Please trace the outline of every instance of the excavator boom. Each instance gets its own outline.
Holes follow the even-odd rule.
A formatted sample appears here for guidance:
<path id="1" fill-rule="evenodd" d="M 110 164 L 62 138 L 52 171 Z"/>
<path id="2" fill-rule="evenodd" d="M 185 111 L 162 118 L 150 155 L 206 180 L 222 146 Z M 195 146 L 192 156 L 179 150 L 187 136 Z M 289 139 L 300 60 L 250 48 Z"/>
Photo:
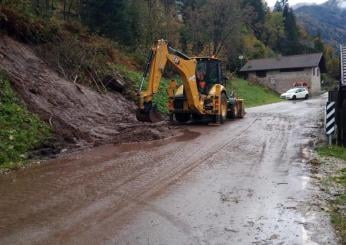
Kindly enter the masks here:
<path id="1" fill-rule="evenodd" d="M 139 99 L 139 107 L 136 114 L 138 120 L 146 122 L 156 122 L 162 119 L 153 102 L 153 97 L 158 92 L 162 76 L 168 63 L 179 73 L 183 83 L 178 88 L 175 81 L 171 81 L 168 87 L 168 94 L 169 98 L 168 107 L 171 119 L 175 118 L 177 122 L 185 122 L 189 121 L 191 117 L 195 119 L 202 118 L 207 118 L 212 121 L 218 123 L 222 123 L 228 118 L 242 117 L 244 114 L 244 105 L 243 100 L 238 99 L 233 96 L 229 97 L 225 85 L 225 80 L 222 75 L 221 61 L 212 57 L 199 57 L 191 58 L 169 46 L 165 40 L 158 40 L 154 45 L 148 57 L 146 68 L 142 79 L 138 93 Z M 146 79 L 147 84 L 143 90 Z"/>
<path id="2" fill-rule="evenodd" d="M 197 87 L 195 74 L 197 61 L 170 47 L 165 40 L 158 40 L 152 49 L 147 61 L 147 65 L 141 82 L 138 94 L 139 96 L 139 108 L 136 114 L 138 121 L 156 122 L 161 120 L 156 107 L 153 103 L 153 97 L 158 91 L 161 79 L 168 62 L 170 64 L 178 71 L 182 78 L 187 99 L 189 107 L 193 108 L 194 110 L 202 112 L 203 108 L 200 106 L 198 89 Z M 146 90 L 142 91 L 144 83 L 149 73 L 148 82 Z"/>

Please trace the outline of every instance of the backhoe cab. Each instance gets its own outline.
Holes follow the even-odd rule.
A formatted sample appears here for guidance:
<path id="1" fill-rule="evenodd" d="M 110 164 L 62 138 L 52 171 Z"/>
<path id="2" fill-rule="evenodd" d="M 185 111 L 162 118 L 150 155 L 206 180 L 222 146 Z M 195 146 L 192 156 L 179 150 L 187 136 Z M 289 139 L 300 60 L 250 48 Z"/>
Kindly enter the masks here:
<path id="1" fill-rule="evenodd" d="M 225 80 L 222 74 L 221 61 L 218 59 L 210 57 L 197 57 L 191 58 L 169 46 L 165 40 L 157 40 L 148 57 L 146 68 L 141 83 L 138 94 L 139 98 L 139 107 L 136 114 L 138 121 L 157 122 L 162 119 L 156 107 L 153 103 L 153 97 L 158 91 L 161 79 L 168 62 L 175 68 L 182 78 L 183 83 L 178 86 L 176 81 L 172 80 L 169 85 L 168 92 L 169 99 L 168 104 L 168 108 L 171 120 L 175 120 L 179 122 L 186 122 L 191 119 L 196 120 L 202 120 L 207 119 L 212 122 L 217 123 L 222 123 L 228 118 L 241 118 L 245 115 L 244 106 L 244 101 L 235 97 L 226 91 Z M 144 82 L 149 74 L 146 90 L 142 91 Z"/>

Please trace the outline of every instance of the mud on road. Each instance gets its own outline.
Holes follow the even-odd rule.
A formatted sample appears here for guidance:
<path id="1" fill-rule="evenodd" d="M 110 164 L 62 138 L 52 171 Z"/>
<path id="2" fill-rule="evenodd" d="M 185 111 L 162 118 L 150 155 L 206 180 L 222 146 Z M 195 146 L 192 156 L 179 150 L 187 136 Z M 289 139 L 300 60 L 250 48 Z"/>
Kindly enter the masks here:
<path id="1" fill-rule="evenodd" d="M 315 139 L 320 132 L 320 118 L 324 102 L 323 97 L 306 101 L 286 102 L 249 109 L 246 117 L 242 120 L 229 122 L 221 126 L 189 125 L 182 126 L 184 134 L 177 137 L 159 141 L 145 143 L 104 146 L 67 156 L 30 169 L 25 169 L 0 177 L 0 244 L 336 244 L 337 240 L 329 221 L 328 215 L 312 204 L 319 189 L 313 184 L 310 166 L 307 162 Z"/>

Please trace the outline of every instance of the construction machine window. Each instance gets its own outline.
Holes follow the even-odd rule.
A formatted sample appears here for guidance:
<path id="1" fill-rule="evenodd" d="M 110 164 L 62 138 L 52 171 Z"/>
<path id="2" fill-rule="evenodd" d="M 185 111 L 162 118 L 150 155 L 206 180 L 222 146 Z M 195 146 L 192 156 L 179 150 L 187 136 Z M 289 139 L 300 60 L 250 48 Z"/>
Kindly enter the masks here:
<path id="1" fill-rule="evenodd" d="M 197 66 L 196 76 L 197 78 L 198 87 L 201 93 L 208 93 L 208 91 L 213 85 L 218 83 L 221 81 L 220 76 L 221 76 L 220 67 L 220 62 L 215 60 L 199 60 Z"/>

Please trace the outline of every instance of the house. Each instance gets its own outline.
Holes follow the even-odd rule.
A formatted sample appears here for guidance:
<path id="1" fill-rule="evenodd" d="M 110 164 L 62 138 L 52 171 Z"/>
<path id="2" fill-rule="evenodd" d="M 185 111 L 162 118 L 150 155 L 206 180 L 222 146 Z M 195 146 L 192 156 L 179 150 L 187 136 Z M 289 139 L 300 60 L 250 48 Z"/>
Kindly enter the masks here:
<path id="1" fill-rule="evenodd" d="M 254 82 L 257 82 L 274 90 L 280 93 L 282 93 L 293 87 L 303 86 L 307 88 L 312 95 L 316 95 L 321 93 L 321 72 L 325 72 L 325 63 L 322 53 L 315 53 L 311 54 L 298 55 L 286 56 L 279 56 L 275 58 L 271 58 L 250 60 L 242 67 L 240 71 L 245 73 L 248 79 Z"/>

